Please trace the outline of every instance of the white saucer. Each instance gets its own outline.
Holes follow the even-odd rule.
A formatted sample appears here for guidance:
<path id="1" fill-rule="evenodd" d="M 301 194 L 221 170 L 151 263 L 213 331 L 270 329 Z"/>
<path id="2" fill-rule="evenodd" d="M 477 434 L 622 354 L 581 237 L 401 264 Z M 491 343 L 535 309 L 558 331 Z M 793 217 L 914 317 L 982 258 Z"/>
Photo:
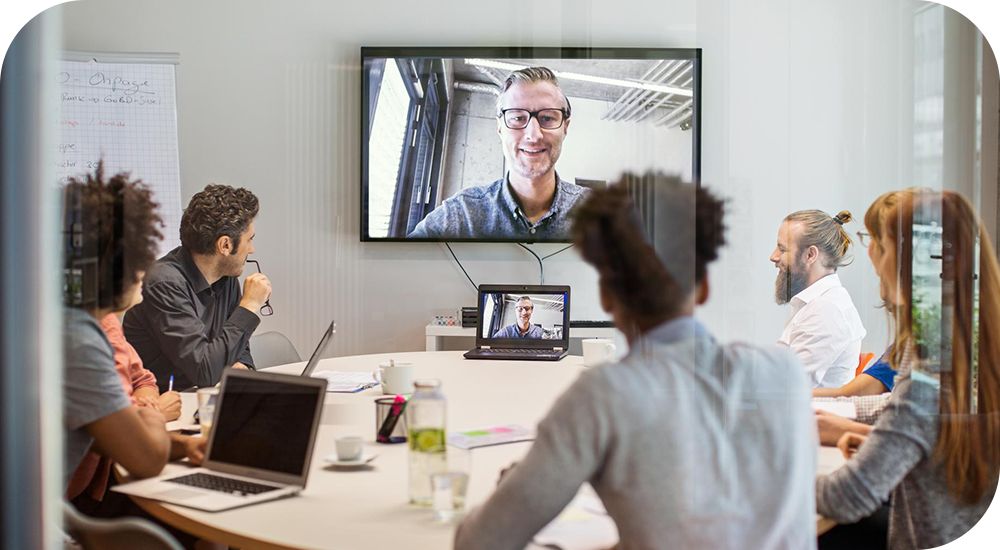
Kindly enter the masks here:
<path id="1" fill-rule="evenodd" d="M 364 451 L 361 457 L 355 460 L 350 460 L 346 461 L 338 459 L 337 454 L 330 454 L 323 459 L 327 464 L 339 467 L 360 467 L 366 465 L 378 456 L 376 454 L 366 451 Z"/>

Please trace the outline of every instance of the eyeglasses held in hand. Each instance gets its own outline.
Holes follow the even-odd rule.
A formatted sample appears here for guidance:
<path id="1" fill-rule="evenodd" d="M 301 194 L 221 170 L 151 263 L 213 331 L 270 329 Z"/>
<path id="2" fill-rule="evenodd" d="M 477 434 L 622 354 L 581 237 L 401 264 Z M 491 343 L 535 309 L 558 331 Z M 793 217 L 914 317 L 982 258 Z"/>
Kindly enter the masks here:
<path id="1" fill-rule="evenodd" d="M 261 316 L 271 316 L 274 312 L 272 307 L 269 303 L 269 299 L 268 298 L 260 309 Z M 260 265 L 258 260 L 252 259 L 247 259 L 245 263 L 250 263 L 254 264 L 257 270 L 257 273 L 261 273 Z"/>

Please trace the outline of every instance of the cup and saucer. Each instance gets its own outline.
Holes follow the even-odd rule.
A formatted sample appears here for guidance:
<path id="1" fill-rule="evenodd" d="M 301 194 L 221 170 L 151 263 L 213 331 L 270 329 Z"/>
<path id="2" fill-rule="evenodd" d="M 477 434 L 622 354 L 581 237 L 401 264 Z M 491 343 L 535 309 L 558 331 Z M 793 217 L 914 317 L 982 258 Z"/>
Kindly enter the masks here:
<path id="1" fill-rule="evenodd" d="M 365 466 L 377 457 L 377 454 L 371 452 L 364 448 L 364 442 L 361 437 L 351 436 L 337 438 L 335 441 L 336 452 L 327 456 L 322 459 L 329 465 L 340 468 L 359 468 Z"/>
<path id="2" fill-rule="evenodd" d="M 364 452 L 361 456 L 352 460 L 342 460 L 335 454 L 328 455 L 324 458 L 324 462 L 329 465 L 340 468 L 359 468 L 367 465 L 379 455 L 369 452 Z"/>

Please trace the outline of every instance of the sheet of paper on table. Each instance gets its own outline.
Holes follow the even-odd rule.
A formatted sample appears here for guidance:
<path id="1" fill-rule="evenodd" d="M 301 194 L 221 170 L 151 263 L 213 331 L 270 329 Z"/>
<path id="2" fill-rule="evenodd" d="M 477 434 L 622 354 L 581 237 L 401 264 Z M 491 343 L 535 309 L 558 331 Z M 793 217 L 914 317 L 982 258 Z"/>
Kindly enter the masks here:
<path id="1" fill-rule="evenodd" d="M 619 540 L 616 524 L 607 513 L 600 499 L 589 485 L 585 485 L 577 495 L 558 516 L 538 533 L 533 540 L 534 544 L 549 547 L 555 547 L 565 550 L 601 550 L 614 547 Z"/>
<path id="2" fill-rule="evenodd" d="M 812 399 L 812 405 L 815 410 L 820 410 L 834 414 L 843 417 L 853 419 L 857 417 L 856 407 L 853 401 L 848 398 L 839 397 L 835 398 L 825 397 L 816 397 Z"/>
<path id="3" fill-rule="evenodd" d="M 447 439 L 448 445 L 467 450 L 481 447 L 534 440 L 535 435 L 534 431 L 519 425 L 504 425 L 449 433 Z"/>
<path id="4" fill-rule="evenodd" d="M 355 393 L 367 389 L 375 387 L 379 383 L 371 372 L 337 371 L 322 371 L 318 372 L 314 372 L 311 376 L 315 378 L 325 378 L 327 381 L 327 392 L 348 393 Z"/>

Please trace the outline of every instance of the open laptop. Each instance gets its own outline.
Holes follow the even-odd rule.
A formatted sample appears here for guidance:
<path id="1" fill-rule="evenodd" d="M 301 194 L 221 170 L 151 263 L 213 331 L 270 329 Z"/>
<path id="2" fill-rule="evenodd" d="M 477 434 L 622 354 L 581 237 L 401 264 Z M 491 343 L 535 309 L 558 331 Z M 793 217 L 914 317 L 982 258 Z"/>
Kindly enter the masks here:
<path id="1" fill-rule="evenodd" d="M 300 376 L 307 377 L 312 375 L 325 349 L 336 332 L 336 323 L 334 319 L 330 324 L 321 338 Z"/>
<path id="2" fill-rule="evenodd" d="M 226 369 L 203 466 L 116 486 L 113 491 L 208 511 L 220 511 L 294 495 L 305 488 L 326 390 L 326 380 L 316 378 L 230 369 Z"/>
<path id="3" fill-rule="evenodd" d="M 471 359 L 499 359 L 556 361 L 567 355 L 569 344 L 570 287 L 553 285 L 480 285 L 479 290 L 476 348 L 465 353 L 465 357 Z"/>

